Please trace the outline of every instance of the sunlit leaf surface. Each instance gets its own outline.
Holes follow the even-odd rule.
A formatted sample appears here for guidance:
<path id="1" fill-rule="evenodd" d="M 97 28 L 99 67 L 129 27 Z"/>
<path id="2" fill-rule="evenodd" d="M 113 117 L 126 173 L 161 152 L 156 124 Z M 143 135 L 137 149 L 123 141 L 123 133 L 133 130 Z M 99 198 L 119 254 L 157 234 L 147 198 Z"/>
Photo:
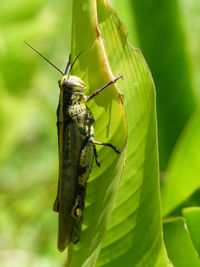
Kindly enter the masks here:
<path id="1" fill-rule="evenodd" d="M 124 79 L 117 82 L 118 89 L 124 94 L 124 102 L 128 123 L 128 149 L 126 155 L 125 171 L 121 183 L 119 193 L 112 218 L 100 256 L 97 262 L 97 266 L 144 266 L 165 266 L 169 264 L 163 243 L 162 235 L 158 174 L 158 164 L 156 122 L 155 99 L 155 90 L 151 75 L 147 65 L 139 50 L 132 47 L 126 41 L 126 30 L 115 13 L 106 1 L 92 1 L 74 1 L 72 52 L 73 57 L 83 50 L 84 52 L 80 59 L 79 67 L 75 68 L 74 72 L 88 82 L 90 92 L 100 87 L 112 78 L 111 71 L 113 75 L 123 74 Z M 123 98 L 114 87 L 107 90 L 92 103 L 90 107 L 96 119 L 96 126 L 95 139 L 102 140 L 109 140 L 122 150 L 119 158 L 103 147 L 99 152 L 99 159 L 103 158 L 102 165 L 100 169 L 95 166 L 91 174 L 87 190 L 87 206 L 84 216 L 85 229 L 82 234 L 81 240 L 72 253 L 71 266 L 93 266 L 98 257 L 111 214 L 120 179 L 121 169 L 123 165 L 123 149 L 126 143 L 125 138 L 126 133 L 125 116 L 122 103 Z"/>

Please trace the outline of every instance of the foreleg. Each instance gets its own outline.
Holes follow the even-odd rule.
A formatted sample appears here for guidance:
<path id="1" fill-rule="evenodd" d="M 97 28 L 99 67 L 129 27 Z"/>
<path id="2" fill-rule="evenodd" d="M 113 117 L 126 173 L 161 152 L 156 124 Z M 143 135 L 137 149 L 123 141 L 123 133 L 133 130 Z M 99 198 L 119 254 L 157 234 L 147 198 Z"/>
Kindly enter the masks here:
<path id="1" fill-rule="evenodd" d="M 97 95 L 102 91 L 108 86 L 111 84 L 115 83 L 118 79 L 123 78 L 122 74 L 121 76 L 120 74 L 119 76 L 115 78 L 109 82 L 101 88 L 95 91 L 89 96 L 87 97 L 87 101 L 88 101 Z"/>

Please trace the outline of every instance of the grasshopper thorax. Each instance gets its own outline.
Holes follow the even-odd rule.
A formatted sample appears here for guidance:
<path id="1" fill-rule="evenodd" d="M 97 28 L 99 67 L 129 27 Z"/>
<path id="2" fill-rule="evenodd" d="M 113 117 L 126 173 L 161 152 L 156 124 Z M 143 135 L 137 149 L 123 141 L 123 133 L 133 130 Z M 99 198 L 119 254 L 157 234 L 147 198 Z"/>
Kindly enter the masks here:
<path id="1" fill-rule="evenodd" d="M 58 81 L 60 89 L 63 90 L 78 92 L 83 92 L 85 89 L 85 84 L 79 77 L 71 75 L 65 75 Z"/>

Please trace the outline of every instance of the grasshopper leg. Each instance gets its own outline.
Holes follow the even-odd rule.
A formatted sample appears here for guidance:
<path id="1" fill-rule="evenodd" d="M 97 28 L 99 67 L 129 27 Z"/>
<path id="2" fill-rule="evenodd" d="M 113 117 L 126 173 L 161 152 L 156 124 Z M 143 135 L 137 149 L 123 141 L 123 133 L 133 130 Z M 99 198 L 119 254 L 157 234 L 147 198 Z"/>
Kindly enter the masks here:
<path id="1" fill-rule="evenodd" d="M 88 140 L 88 141 L 94 145 L 94 155 L 97 166 L 101 167 L 100 166 L 100 163 L 98 161 L 98 154 L 96 149 L 96 145 L 102 145 L 110 147 L 117 153 L 120 153 L 115 146 L 109 143 L 98 142 L 94 140 L 94 127 L 95 126 L 91 125 L 90 132 L 90 136 Z"/>
<path id="2" fill-rule="evenodd" d="M 123 78 L 123 76 L 122 75 L 118 75 L 120 76 L 116 77 L 101 88 L 95 91 L 90 95 L 87 97 L 87 102 L 91 99 L 96 96 L 108 86 L 111 84 L 115 83 L 118 79 Z"/>
<path id="3" fill-rule="evenodd" d="M 77 187 L 77 191 L 75 199 L 75 203 L 71 211 L 71 215 L 74 219 L 74 226 L 72 234 L 72 241 L 73 243 L 77 243 L 79 241 L 80 237 L 82 222 L 84 205 L 85 193 L 88 178 L 92 167 L 94 151 L 95 151 L 94 146 L 91 142 L 87 141 L 81 152 L 79 164 L 79 173 Z"/>
<path id="4" fill-rule="evenodd" d="M 58 212 L 59 212 L 59 189 L 60 179 L 58 179 L 58 184 L 57 195 L 53 205 L 53 211 Z"/>
<path id="5" fill-rule="evenodd" d="M 100 164 L 98 160 L 98 155 L 95 144 L 94 145 L 94 155 L 97 166 L 100 167 Z"/>
<path id="6" fill-rule="evenodd" d="M 100 145 L 107 146 L 113 149 L 116 153 L 120 153 L 115 146 L 109 143 L 98 142 L 93 140 L 92 138 L 90 141 L 91 142 L 95 145 Z"/>

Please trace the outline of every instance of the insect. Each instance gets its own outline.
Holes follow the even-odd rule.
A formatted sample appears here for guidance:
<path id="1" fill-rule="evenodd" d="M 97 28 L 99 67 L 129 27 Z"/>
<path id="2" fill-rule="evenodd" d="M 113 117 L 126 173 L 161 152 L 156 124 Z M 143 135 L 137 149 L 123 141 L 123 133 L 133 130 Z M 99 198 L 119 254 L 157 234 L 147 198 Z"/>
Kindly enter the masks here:
<path id="1" fill-rule="evenodd" d="M 100 145 L 107 146 L 113 149 L 114 152 L 119 153 L 115 146 L 109 143 L 98 142 L 94 140 L 94 118 L 86 103 L 96 96 L 109 85 L 116 82 L 123 75 L 120 75 L 112 80 L 100 89 L 95 91 L 89 96 L 84 95 L 85 84 L 79 77 L 71 75 L 71 69 L 81 53 L 79 54 L 71 64 L 71 57 L 70 57 L 64 73 L 63 73 L 52 63 L 27 43 L 24 42 L 61 73 L 62 77 L 58 82 L 60 90 L 59 103 L 57 111 L 57 127 L 58 137 L 59 159 L 59 173 L 57 197 L 54 203 L 53 210 L 59 213 L 58 234 L 58 250 L 63 251 L 71 241 L 75 244 L 79 241 L 81 232 L 83 216 L 84 203 L 87 181 L 92 168 L 93 160 L 95 159 L 97 165 L 100 167 L 97 157 L 96 145 Z"/>

